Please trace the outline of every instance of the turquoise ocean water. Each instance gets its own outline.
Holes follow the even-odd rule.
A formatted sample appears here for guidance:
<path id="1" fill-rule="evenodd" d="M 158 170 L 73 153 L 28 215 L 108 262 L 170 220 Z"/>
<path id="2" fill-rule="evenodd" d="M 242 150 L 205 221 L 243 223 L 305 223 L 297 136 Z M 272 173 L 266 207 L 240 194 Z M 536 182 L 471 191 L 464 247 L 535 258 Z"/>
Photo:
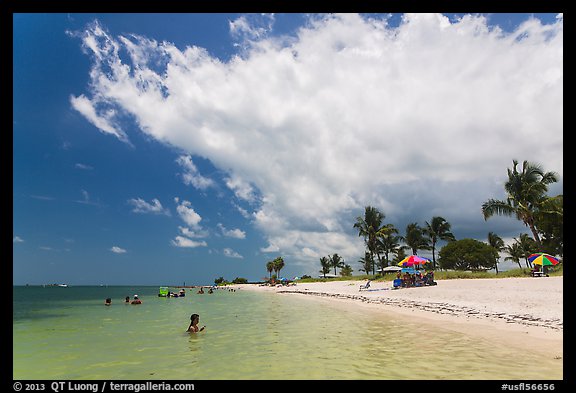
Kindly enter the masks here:
<path id="1" fill-rule="evenodd" d="M 183 298 L 158 298 L 158 287 L 92 287 L 88 286 L 68 287 L 14 286 L 13 294 L 13 379 L 171 380 L 310 379 L 562 379 L 562 361 L 527 351 L 522 353 L 456 332 L 398 319 L 383 313 L 370 314 L 364 310 L 354 311 L 293 295 L 219 289 L 212 294 L 199 295 L 191 288 Z M 206 331 L 196 334 L 185 333 L 192 312 L 200 314 L 200 325 L 207 325 Z M 124 297 L 138 294 L 143 301 L 142 305 L 124 305 Z M 107 297 L 112 298 L 112 306 L 103 306 Z"/>

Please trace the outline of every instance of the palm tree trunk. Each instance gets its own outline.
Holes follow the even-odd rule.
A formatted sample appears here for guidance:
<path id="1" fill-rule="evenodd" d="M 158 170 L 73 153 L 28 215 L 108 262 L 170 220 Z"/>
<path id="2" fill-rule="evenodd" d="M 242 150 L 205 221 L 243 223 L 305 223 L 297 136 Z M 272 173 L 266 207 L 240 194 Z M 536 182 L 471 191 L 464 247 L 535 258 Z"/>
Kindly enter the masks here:
<path id="1" fill-rule="evenodd" d="M 530 219 L 527 223 L 533 235 L 533 237 L 535 241 L 537 244 L 539 251 L 543 252 L 542 247 L 541 241 L 537 231 L 534 225 L 533 220 L 534 219 Z"/>

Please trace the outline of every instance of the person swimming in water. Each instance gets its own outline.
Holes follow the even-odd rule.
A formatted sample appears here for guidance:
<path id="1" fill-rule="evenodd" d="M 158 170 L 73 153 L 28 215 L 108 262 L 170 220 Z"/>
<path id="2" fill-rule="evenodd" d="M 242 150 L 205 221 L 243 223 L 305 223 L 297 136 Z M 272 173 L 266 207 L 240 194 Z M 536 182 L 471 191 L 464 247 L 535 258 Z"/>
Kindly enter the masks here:
<path id="1" fill-rule="evenodd" d="M 132 301 L 131 300 L 131 304 L 142 304 L 142 302 L 139 298 L 138 295 L 134 295 L 134 297 Z"/>
<path id="2" fill-rule="evenodd" d="M 199 319 L 199 314 L 192 314 L 190 318 L 191 321 L 189 326 L 187 330 L 187 332 L 194 333 L 203 331 L 206 327 L 205 325 L 200 328 L 198 327 Z"/>

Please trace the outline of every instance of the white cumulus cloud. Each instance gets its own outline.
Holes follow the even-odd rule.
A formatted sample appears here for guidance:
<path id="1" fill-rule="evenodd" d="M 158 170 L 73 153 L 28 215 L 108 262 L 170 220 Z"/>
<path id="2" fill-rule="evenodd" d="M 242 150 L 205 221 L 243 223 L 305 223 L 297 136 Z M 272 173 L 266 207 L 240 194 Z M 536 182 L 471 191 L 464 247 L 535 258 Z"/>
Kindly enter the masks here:
<path id="1" fill-rule="evenodd" d="M 256 23 L 248 18 L 239 18 L 229 24 L 233 37 L 250 41 L 241 54 L 224 62 L 192 43 L 185 48 L 135 35 L 114 37 L 96 22 L 80 35 L 85 50 L 92 55 L 90 94 L 70 98 L 73 106 L 101 131 L 127 142 L 127 137 L 118 126 L 120 113 L 129 113 L 145 135 L 194 155 L 206 158 L 226 174 L 226 184 L 239 198 L 254 204 L 253 222 L 270 243 L 262 251 L 277 250 L 303 263 L 317 264 L 313 257 L 337 252 L 348 260 L 362 256 L 364 245 L 351 226 L 367 204 L 379 207 L 402 232 L 409 221 L 423 223 L 434 215 L 444 216 L 453 226 L 453 232 L 482 228 L 484 233 L 493 230 L 483 220 L 479 208 L 486 199 L 503 197 L 503 183 L 513 159 L 537 161 L 547 170 L 563 173 L 563 17 L 546 26 L 532 17 L 509 34 L 489 24 L 486 17 L 470 14 L 453 21 L 440 14 L 405 14 L 399 26 L 389 27 L 387 19 L 348 14 L 314 16 L 290 38 L 273 36 L 274 16 L 266 16 Z M 176 207 L 179 215 L 193 231 L 199 229 L 201 218 L 185 200 Z M 129 59 L 119 56 L 120 49 L 128 51 Z M 190 184 L 199 173 L 191 171 Z M 152 68 L 147 63 L 153 59 L 157 67 Z"/>
<path id="2" fill-rule="evenodd" d="M 141 213 L 146 214 L 146 213 L 166 215 L 170 216 L 170 211 L 166 208 L 164 208 L 159 200 L 155 198 L 149 203 L 141 198 L 132 198 L 128 200 L 129 204 L 133 206 L 132 212 L 137 213 Z"/>
<path id="3" fill-rule="evenodd" d="M 223 251 L 224 256 L 231 258 L 243 259 L 244 258 L 242 255 L 230 248 L 224 248 Z"/>
<path id="4" fill-rule="evenodd" d="M 110 251 L 117 254 L 122 254 L 127 252 L 127 250 L 117 246 L 114 246 L 110 248 Z"/>

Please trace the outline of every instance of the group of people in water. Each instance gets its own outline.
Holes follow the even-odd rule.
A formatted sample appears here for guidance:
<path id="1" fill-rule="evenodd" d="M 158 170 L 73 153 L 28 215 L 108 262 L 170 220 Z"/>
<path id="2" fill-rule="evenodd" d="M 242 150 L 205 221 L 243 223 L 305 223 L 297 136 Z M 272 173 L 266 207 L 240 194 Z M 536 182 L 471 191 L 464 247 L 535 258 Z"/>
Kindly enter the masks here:
<path id="1" fill-rule="evenodd" d="M 142 302 L 138 295 L 134 295 L 133 299 L 131 300 L 129 296 L 126 296 L 124 304 L 142 304 Z M 110 306 L 112 303 L 112 302 L 111 298 L 106 298 L 105 300 L 105 304 L 106 306 Z"/>
<path id="2" fill-rule="evenodd" d="M 196 333 L 204 331 L 206 327 L 205 325 L 201 327 L 198 326 L 200 319 L 199 314 L 193 313 L 190 318 L 190 323 L 186 331 L 188 333 Z M 129 296 L 126 296 L 124 304 L 142 304 L 142 302 L 138 295 L 134 295 L 132 301 Z M 111 298 L 105 298 L 105 306 L 111 306 L 112 302 Z M 204 293 L 201 288 L 197 293 Z M 212 288 L 210 288 L 208 293 L 212 293 Z"/>

